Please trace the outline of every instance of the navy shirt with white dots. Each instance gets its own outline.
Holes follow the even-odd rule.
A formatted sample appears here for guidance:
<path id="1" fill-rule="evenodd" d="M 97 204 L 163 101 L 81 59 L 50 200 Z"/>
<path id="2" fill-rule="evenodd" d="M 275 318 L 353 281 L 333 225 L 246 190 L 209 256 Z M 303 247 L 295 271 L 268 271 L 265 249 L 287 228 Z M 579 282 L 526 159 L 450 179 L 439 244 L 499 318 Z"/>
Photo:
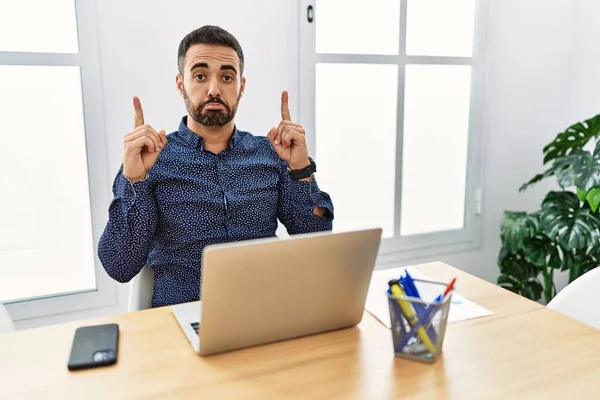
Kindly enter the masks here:
<path id="1" fill-rule="evenodd" d="M 266 137 L 258 136 L 235 129 L 229 147 L 217 155 L 204 150 L 203 140 L 187 127 L 187 117 L 183 117 L 178 131 L 167 135 L 168 141 L 145 180 L 132 183 L 122 175 L 122 166 L 113 184 L 114 197 L 109 208 L 109 219 L 99 242 L 98 254 L 104 268 L 111 277 L 120 282 L 128 282 L 147 264 L 154 272 L 155 285 L 152 306 L 156 307 L 198 300 L 202 250 L 206 245 L 275 236 L 279 219 L 290 235 L 332 230 L 333 206 L 329 195 L 319 189 L 315 177 L 309 182 L 292 180 L 287 171 L 287 164 L 279 157 Z M 325 217 L 312 214 L 315 206 L 327 209 Z"/>

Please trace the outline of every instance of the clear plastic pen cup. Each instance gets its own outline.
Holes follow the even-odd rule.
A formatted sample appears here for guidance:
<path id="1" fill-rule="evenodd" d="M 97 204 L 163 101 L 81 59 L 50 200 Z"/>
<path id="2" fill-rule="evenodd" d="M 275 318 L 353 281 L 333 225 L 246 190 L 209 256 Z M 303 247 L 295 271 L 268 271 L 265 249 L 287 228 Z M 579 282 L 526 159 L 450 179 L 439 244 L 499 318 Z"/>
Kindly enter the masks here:
<path id="1" fill-rule="evenodd" d="M 433 363 L 441 354 L 453 289 L 445 297 L 441 297 L 447 285 L 446 283 L 414 279 L 415 285 L 421 298 L 406 296 L 398 296 L 387 293 L 388 298 L 394 351 L 396 356 L 425 362 Z"/>

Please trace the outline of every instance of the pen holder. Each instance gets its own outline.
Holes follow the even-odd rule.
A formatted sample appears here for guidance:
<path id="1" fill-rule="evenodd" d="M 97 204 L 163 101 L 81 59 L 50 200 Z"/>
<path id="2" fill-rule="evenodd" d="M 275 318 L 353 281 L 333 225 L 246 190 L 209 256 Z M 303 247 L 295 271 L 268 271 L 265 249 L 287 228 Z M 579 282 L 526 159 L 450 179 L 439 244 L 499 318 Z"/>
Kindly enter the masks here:
<path id="1" fill-rule="evenodd" d="M 414 279 L 415 284 L 420 294 L 421 298 L 406 296 L 397 296 L 386 292 L 388 298 L 394 351 L 396 356 L 431 363 L 435 362 L 441 352 L 453 289 L 443 299 L 438 295 L 444 291 L 446 284 L 439 282 Z"/>

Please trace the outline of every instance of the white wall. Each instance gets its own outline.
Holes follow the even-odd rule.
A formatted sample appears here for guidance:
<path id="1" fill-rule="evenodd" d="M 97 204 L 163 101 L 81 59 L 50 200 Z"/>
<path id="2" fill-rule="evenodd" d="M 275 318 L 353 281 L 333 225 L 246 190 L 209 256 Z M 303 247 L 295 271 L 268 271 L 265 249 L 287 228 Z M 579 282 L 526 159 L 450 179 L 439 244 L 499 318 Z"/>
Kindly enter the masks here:
<path id="1" fill-rule="evenodd" d="M 572 69 L 571 116 L 572 120 L 584 120 L 600 113 L 600 1 L 594 0 L 574 0 L 577 8 L 575 23 L 575 40 L 573 44 L 574 53 L 571 59 Z"/>
<path id="2" fill-rule="evenodd" d="M 543 183 L 522 194 L 518 193 L 519 185 L 542 170 L 542 147 L 558 133 L 577 120 L 589 117 L 600 111 L 600 79 L 596 76 L 600 70 L 600 27 L 592 16 L 600 14 L 600 2 L 592 0 L 491 0 L 489 25 L 484 126 L 485 146 L 484 234 L 483 247 L 479 250 L 432 257 L 494 282 L 498 274 L 496 259 L 500 244 L 499 227 L 504 209 L 533 211 L 538 208 L 546 192 L 557 187 L 553 181 Z M 165 2 L 97 0 L 105 120 L 111 180 L 120 165 L 122 154 L 122 137 L 132 126 L 131 96 L 140 95 L 148 123 L 159 129 L 175 130 L 186 109 L 175 91 L 176 55 L 179 42 L 186 33 L 204 24 L 220 25 L 238 37 L 246 55 L 247 90 L 240 106 L 237 122 L 238 127 L 262 135 L 279 120 L 279 96 L 282 89 L 290 90 L 292 116 L 297 115 L 298 71 L 297 5 L 295 1 L 267 0 L 252 2 L 241 0 L 218 2 L 175 0 Z M 127 285 L 119 285 L 119 307 L 19 322 L 21 328 L 126 311 Z M 404 265 L 430 260 L 421 259 L 398 263 Z"/>

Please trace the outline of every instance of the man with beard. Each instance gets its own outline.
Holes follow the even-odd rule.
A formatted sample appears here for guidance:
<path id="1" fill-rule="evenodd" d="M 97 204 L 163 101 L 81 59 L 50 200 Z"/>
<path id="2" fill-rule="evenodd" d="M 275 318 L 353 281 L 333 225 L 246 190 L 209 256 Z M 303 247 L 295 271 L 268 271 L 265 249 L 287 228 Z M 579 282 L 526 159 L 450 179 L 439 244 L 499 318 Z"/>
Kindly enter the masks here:
<path id="1" fill-rule="evenodd" d="M 290 234 L 332 230 L 333 206 L 328 194 L 320 190 L 313 174 L 316 169 L 314 161 L 308 157 L 304 128 L 290 119 L 287 91 L 281 94 L 281 122 L 264 137 L 238 130 L 233 120 L 245 88 L 244 57 L 241 47 L 235 37 L 219 27 L 205 26 L 186 35 L 179 45 L 176 86 L 186 105 L 188 115 L 183 117 L 177 131 L 166 135 L 164 130 L 157 131 L 145 122 L 140 100 L 134 96 L 134 129 L 125 135 L 123 163 L 113 184 L 114 197 L 109 208 L 109 219 L 99 243 L 98 253 L 106 272 L 118 282 L 128 282 L 146 265 L 154 271 L 153 307 L 198 300 L 202 250 L 206 245 L 275 236 L 279 219 Z"/>

